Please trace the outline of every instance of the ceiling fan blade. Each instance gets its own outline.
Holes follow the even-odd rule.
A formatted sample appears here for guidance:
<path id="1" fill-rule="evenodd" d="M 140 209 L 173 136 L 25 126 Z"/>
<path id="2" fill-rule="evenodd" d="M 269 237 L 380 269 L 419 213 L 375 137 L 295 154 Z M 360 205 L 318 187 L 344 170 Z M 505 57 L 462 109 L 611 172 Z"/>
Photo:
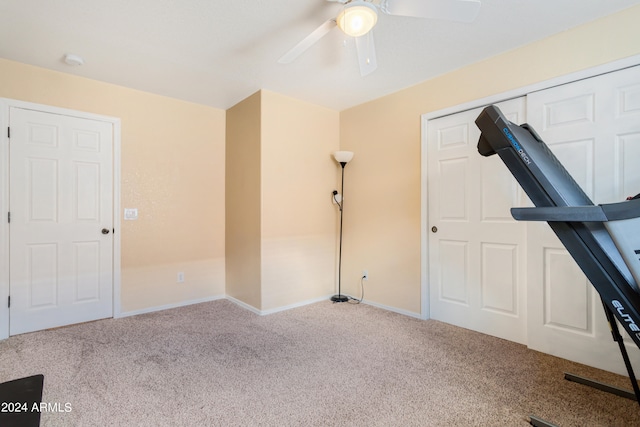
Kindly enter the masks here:
<path id="1" fill-rule="evenodd" d="M 374 40 L 372 31 L 370 31 L 366 34 L 355 38 L 361 77 L 365 76 L 373 72 L 377 67 L 377 61 Z"/>
<path id="2" fill-rule="evenodd" d="M 436 19 L 446 20 L 469 23 L 475 20 L 479 12 L 481 4 L 480 0 L 382 0 L 379 8 L 384 12 L 391 15 Z"/>
<path id="3" fill-rule="evenodd" d="M 279 59 L 278 62 L 282 64 L 287 64 L 293 61 L 324 36 L 337 25 L 335 19 L 329 19 L 301 41 Z"/>

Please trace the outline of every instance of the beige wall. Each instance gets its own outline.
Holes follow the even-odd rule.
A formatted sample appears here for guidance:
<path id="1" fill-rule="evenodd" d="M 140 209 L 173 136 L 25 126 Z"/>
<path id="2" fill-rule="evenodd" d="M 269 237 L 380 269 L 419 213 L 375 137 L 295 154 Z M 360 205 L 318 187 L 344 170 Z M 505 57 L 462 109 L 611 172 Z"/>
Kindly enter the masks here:
<path id="1" fill-rule="evenodd" d="M 359 295 L 358 279 L 363 269 L 368 269 L 370 278 L 366 283 L 366 294 L 369 301 L 413 313 L 420 313 L 420 115 L 432 112 L 634 55 L 640 54 L 640 5 L 627 10 L 447 74 L 374 101 L 341 112 L 341 149 L 355 151 L 354 161 L 346 168 L 348 186 L 345 192 L 348 202 L 345 206 L 345 234 L 343 282 L 348 293 Z"/>
<path id="2" fill-rule="evenodd" d="M 257 309 L 262 306 L 261 295 L 261 121 L 261 93 L 259 92 L 239 103 L 227 111 L 226 161 L 227 165 L 226 174 L 226 294 Z"/>
<path id="3" fill-rule="evenodd" d="M 339 167 L 330 154 L 339 148 L 339 116 L 338 112 L 263 90 L 262 99 L 262 310 L 269 310 L 329 295 L 334 291 L 336 272 L 336 233 L 337 207 L 331 203 L 331 192 L 336 186 L 336 175 Z"/>
<path id="4" fill-rule="evenodd" d="M 331 192 L 336 186 L 336 165 L 330 154 L 339 147 L 339 113 L 268 91 L 262 90 L 241 102 L 227 111 L 227 172 L 226 181 L 227 227 L 226 260 L 227 294 L 257 310 L 265 312 L 330 295 L 335 285 L 336 210 L 331 201 Z"/>
<path id="5" fill-rule="evenodd" d="M 121 207 L 139 208 L 139 220 L 122 222 L 121 238 L 122 248 L 122 311 L 127 312 L 224 295 L 224 229 L 225 111 L 182 101 L 0 59 L 0 97 L 72 109 L 121 118 L 121 138 Z M 185 272 L 185 284 L 176 284 L 178 271 Z"/>

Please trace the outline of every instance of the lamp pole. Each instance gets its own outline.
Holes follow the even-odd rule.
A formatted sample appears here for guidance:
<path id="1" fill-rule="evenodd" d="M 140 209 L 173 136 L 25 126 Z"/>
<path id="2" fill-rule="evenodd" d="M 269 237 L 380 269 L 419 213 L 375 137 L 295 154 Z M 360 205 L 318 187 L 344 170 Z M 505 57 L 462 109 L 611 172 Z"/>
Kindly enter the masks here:
<path id="1" fill-rule="evenodd" d="M 338 294 L 331 297 L 331 301 L 336 302 L 348 302 L 349 297 L 341 294 L 341 278 L 342 256 L 343 225 L 344 192 L 344 170 L 346 165 L 353 157 L 354 153 L 349 151 L 337 151 L 332 154 L 341 167 L 341 201 L 336 200 L 337 191 L 333 190 L 334 200 L 338 204 L 340 211 L 339 247 L 338 283 Z"/>
<path id="2" fill-rule="evenodd" d="M 331 297 L 331 301 L 336 302 L 344 302 L 348 301 L 348 297 L 341 294 L 341 269 L 342 247 L 343 223 L 344 192 L 344 169 L 347 162 L 340 162 L 341 168 L 341 200 L 339 204 L 340 214 L 339 244 L 339 259 L 338 282 L 338 294 Z"/>

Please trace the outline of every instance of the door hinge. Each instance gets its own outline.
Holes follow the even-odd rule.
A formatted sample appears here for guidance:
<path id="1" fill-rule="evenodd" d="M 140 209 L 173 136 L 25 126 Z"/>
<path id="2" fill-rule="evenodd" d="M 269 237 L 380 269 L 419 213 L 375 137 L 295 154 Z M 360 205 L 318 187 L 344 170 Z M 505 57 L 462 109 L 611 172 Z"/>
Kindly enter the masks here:
<path id="1" fill-rule="evenodd" d="M 8 127 L 7 130 L 7 137 L 10 138 L 10 127 Z"/>
<path id="2" fill-rule="evenodd" d="M 10 221 L 11 217 L 10 212 L 8 212 L 8 223 L 10 223 Z"/>
<path id="3" fill-rule="evenodd" d="M 8 308 L 10 308 L 10 296 L 8 296 Z"/>

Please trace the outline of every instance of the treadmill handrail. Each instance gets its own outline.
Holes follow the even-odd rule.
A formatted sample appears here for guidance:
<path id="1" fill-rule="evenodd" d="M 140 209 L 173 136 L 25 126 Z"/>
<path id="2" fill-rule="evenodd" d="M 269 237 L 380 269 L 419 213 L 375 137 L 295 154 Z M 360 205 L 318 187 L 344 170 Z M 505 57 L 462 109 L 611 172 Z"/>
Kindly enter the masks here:
<path id="1" fill-rule="evenodd" d="M 514 219 L 521 221 L 571 222 L 605 222 L 632 219 L 640 217 L 640 199 L 635 200 L 606 204 L 590 206 L 567 206 L 511 208 L 511 213 Z"/>
<path id="2" fill-rule="evenodd" d="M 514 219 L 521 221 L 535 221 L 558 222 L 605 222 L 609 220 L 600 206 L 581 206 L 579 207 L 543 207 L 521 208 L 511 208 L 511 213 Z"/>

